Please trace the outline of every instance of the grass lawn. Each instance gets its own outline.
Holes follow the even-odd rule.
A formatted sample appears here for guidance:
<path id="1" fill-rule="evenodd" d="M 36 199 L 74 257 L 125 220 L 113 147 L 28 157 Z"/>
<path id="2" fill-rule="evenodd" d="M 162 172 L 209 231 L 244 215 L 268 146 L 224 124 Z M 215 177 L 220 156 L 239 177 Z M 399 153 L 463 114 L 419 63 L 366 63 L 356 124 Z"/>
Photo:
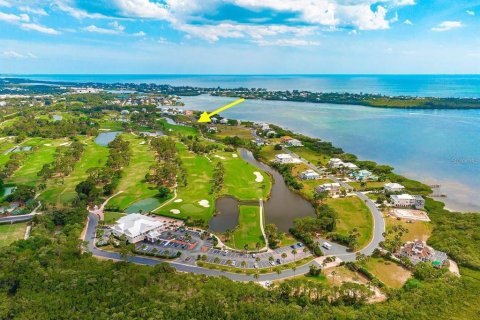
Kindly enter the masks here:
<path id="1" fill-rule="evenodd" d="M 163 124 L 163 125 L 166 130 L 165 134 L 169 133 L 172 134 L 182 136 L 187 136 L 191 135 L 192 136 L 196 136 L 198 135 L 198 131 L 194 128 L 189 126 L 177 125 L 170 124 L 164 119 L 160 119 L 159 122 Z"/>
<path id="2" fill-rule="evenodd" d="M 11 138 L 6 137 L 2 137 L 0 141 L 0 167 L 3 167 L 8 160 L 10 159 L 11 153 L 5 154 L 5 152 L 9 149 L 13 148 L 16 144 L 15 144 L 13 139 Z"/>
<path id="3" fill-rule="evenodd" d="M 119 219 L 124 216 L 125 216 L 125 214 L 117 212 L 104 212 L 104 220 L 105 224 L 112 224 L 116 222 Z"/>
<path id="4" fill-rule="evenodd" d="M 429 222 L 419 221 L 414 221 L 408 224 L 406 220 L 398 220 L 394 217 L 385 217 L 386 225 L 386 231 L 390 230 L 393 226 L 397 225 L 401 225 L 410 231 L 402 235 L 402 241 L 406 242 L 407 241 L 412 241 L 416 239 L 425 241 L 429 238 L 431 234 L 433 229 L 433 225 Z"/>
<path id="5" fill-rule="evenodd" d="M 47 190 L 41 194 L 40 199 L 48 203 L 60 205 L 67 203 L 73 200 L 76 195 L 75 188 L 78 184 L 86 179 L 89 175 L 87 171 L 91 168 L 104 166 L 109 152 L 107 147 L 100 146 L 94 142 L 92 138 L 90 138 L 83 141 L 87 144 L 81 159 L 77 163 L 72 173 L 64 179 L 63 184 L 61 181 L 57 182 L 52 180 L 47 184 Z"/>
<path id="6" fill-rule="evenodd" d="M 17 240 L 25 238 L 24 237 L 27 223 L 17 223 L 15 224 L 0 224 L 0 247 L 3 247 L 7 246 Z"/>
<path id="7" fill-rule="evenodd" d="M 326 203 L 337 212 L 338 216 L 336 232 L 346 235 L 354 228 L 358 229 L 359 235 L 357 249 L 361 249 L 369 243 L 373 235 L 373 218 L 368 208 L 362 200 L 357 197 L 347 197 L 345 198 L 331 198 L 327 199 Z"/>
<path id="8" fill-rule="evenodd" d="M 269 175 L 243 160 L 236 152 L 234 154 L 238 157 L 233 157 L 232 153 L 219 152 L 214 155 L 209 156 L 214 162 L 221 161 L 224 165 L 225 169 L 224 182 L 224 186 L 222 192 L 224 194 L 235 196 L 238 200 L 255 200 L 261 198 L 266 199 L 271 189 L 271 180 Z M 256 176 L 253 172 L 259 172 L 263 177 L 263 182 L 256 182 Z"/>
<path id="9" fill-rule="evenodd" d="M 60 139 L 56 140 L 39 138 L 32 138 L 21 145 L 24 146 L 31 146 L 35 148 L 28 156 L 23 164 L 6 182 L 10 184 L 25 184 L 35 186 L 41 178 L 37 174 L 42 168 L 46 164 L 53 162 L 56 148 L 61 143 L 68 140 Z"/>
<path id="10" fill-rule="evenodd" d="M 181 199 L 183 202 L 172 202 L 156 211 L 159 214 L 176 218 L 185 218 L 190 217 L 193 219 L 204 219 L 207 223 L 213 215 L 214 209 L 214 196 L 210 193 L 212 185 L 211 181 L 213 173 L 213 163 L 207 157 L 197 155 L 188 151 L 183 144 L 178 143 L 177 146 L 179 155 L 182 159 L 183 165 L 187 173 L 187 186 L 181 186 L 177 188 L 177 199 Z M 202 200 L 207 200 L 209 203 L 209 207 L 204 207 L 198 204 Z M 174 214 L 169 211 L 173 209 L 181 210 L 179 214 Z"/>
<path id="11" fill-rule="evenodd" d="M 142 138 L 138 138 L 131 134 L 123 134 L 122 136 L 125 140 L 130 142 L 131 157 L 129 166 L 122 169 L 122 178 L 117 189 L 119 191 L 123 191 L 122 193 L 116 196 L 109 201 L 109 207 L 117 207 L 121 210 L 123 210 L 134 203 L 142 199 L 154 197 L 158 192 L 157 188 L 153 185 L 146 182 L 145 180 L 145 176 L 149 171 L 150 166 L 155 162 L 155 157 L 154 153 L 150 148 L 148 144 L 139 144 L 145 140 Z"/>
<path id="12" fill-rule="evenodd" d="M 317 166 L 320 162 L 323 166 L 327 164 L 329 160 L 329 156 L 327 156 L 312 150 L 306 147 L 289 147 L 288 149 L 297 154 L 308 161 Z"/>
<path id="13" fill-rule="evenodd" d="M 280 154 L 285 152 L 281 150 L 274 150 L 274 146 L 272 145 L 265 145 L 267 146 L 263 146 L 260 151 L 260 157 L 266 161 L 270 161 L 274 160 L 275 156 L 275 155 Z"/>
<path id="14" fill-rule="evenodd" d="M 217 125 L 218 131 L 219 131 L 215 136 L 220 139 L 222 139 L 226 137 L 232 137 L 237 136 L 243 139 L 249 140 L 253 139 L 251 128 L 247 128 L 247 127 L 241 125 L 237 126 L 219 125 Z"/>
<path id="15" fill-rule="evenodd" d="M 395 263 L 390 261 L 379 258 L 370 257 L 365 263 L 366 269 L 374 275 L 381 281 L 388 286 L 394 288 L 401 288 L 411 275 L 411 272 L 407 270 Z"/>
<path id="16" fill-rule="evenodd" d="M 255 250 L 257 241 L 261 244 L 261 248 L 265 246 L 265 238 L 264 240 L 261 230 L 259 213 L 260 215 L 259 206 L 252 206 L 240 205 L 239 208 L 239 223 L 236 229 L 235 229 L 231 238 L 227 243 L 230 246 L 239 249 L 243 249 L 245 245 L 248 245 L 249 250 Z"/>
<path id="17" fill-rule="evenodd" d="M 343 283 L 348 282 L 354 282 L 364 284 L 368 283 L 366 279 L 358 273 L 351 270 L 344 266 L 338 266 L 340 267 L 329 268 L 324 270 L 323 272 L 326 276 L 329 284 L 332 285 L 339 286 Z"/>
<path id="18" fill-rule="evenodd" d="M 383 189 L 385 183 L 388 183 L 388 181 L 381 182 L 377 181 L 368 181 L 370 182 L 366 182 L 365 188 L 361 186 L 361 182 L 349 182 L 350 185 L 357 190 L 360 191 L 375 189 Z"/>

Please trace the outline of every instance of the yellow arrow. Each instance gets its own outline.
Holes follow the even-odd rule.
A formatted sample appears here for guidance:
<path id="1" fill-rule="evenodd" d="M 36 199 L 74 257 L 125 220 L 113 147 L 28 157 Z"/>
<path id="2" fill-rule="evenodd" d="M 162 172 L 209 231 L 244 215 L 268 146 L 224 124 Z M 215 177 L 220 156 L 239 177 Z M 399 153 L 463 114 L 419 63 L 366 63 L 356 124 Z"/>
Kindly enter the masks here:
<path id="1" fill-rule="evenodd" d="M 243 102 L 245 99 L 243 98 L 241 98 L 237 100 L 218 109 L 210 113 L 205 112 L 203 113 L 202 114 L 199 119 L 198 122 L 202 123 L 211 122 L 211 117 L 236 105 Z"/>

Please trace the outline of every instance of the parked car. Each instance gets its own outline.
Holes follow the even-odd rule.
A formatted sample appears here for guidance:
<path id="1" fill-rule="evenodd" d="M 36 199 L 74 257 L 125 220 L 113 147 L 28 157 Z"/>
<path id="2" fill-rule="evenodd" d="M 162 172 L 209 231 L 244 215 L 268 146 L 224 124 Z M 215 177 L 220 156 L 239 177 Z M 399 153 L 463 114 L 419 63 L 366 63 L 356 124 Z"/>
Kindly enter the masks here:
<path id="1" fill-rule="evenodd" d="M 277 257 L 276 262 L 279 266 L 281 264 L 281 260 L 278 258 Z"/>
<path id="2" fill-rule="evenodd" d="M 258 268 L 258 264 L 256 263 L 254 263 L 254 268 Z"/>
<path id="3" fill-rule="evenodd" d="M 322 245 L 322 247 L 328 250 L 332 248 L 332 245 L 327 242 L 324 242 Z"/>
<path id="4" fill-rule="evenodd" d="M 299 247 L 303 247 L 303 244 L 300 242 L 298 242 L 297 245 Z"/>

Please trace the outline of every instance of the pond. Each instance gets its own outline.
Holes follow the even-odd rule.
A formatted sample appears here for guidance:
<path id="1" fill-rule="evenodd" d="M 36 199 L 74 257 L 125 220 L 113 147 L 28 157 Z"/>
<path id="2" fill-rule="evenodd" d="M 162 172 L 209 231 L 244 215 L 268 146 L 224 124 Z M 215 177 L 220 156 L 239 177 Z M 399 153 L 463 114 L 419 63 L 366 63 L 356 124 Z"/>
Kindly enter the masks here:
<path id="1" fill-rule="evenodd" d="M 270 198 L 264 203 L 264 207 L 266 224 L 274 223 L 281 231 L 286 232 L 293 226 L 293 219 L 316 215 L 312 204 L 288 188 L 281 174 L 269 166 L 256 160 L 251 152 L 245 149 L 240 149 L 241 157 L 247 162 L 270 174 L 273 178 L 273 183 Z M 224 232 L 228 229 L 234 229 L 238 223 L 239 210 L 238 206 L 241 204 L 249 204 L 246 202 L 241 202 L 233 197 L 221 197 L 216 200 L 215 207 L 218 214 L 210 220 L 210 229 L 215 232 Z M 257 205 L 257 201 L 252 202 Z"/>
<path id="2" fill-rule="evenodd" d="M 162 202 L 155 198 L 146 198 L 136 202 L 127 208 L 125 209 L 125 213 L 129 214 L 134 213 L 139 213 L 141 209 L 142 214 L 153 210 L 158 207 L 161 203 Z"/>
<path id="3" fill-rule="evenodd" d="M 98 135 L 95 140 L 95 143 L 102 146 L 108 146 L 109 143 L 114 140 L 116 136 L 122 133 L 121 131 L 112 131 L 108 132 L 103 132 Z"/>

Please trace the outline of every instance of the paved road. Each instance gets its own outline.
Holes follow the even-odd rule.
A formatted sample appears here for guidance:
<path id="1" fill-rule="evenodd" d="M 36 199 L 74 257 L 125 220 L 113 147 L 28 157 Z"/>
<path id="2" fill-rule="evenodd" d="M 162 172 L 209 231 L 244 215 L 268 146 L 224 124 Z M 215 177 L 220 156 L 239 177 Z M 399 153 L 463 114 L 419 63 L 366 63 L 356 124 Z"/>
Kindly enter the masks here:
<path id="1" fill-rule="evenodd" d="M 11 216 L 5 217 L 1 217 L 0 220 L 0 224 L 13 223 L 24 222 L 33 219 L 34 215 L 35 214 L 29 214 L 27 215 Z"/>
<path id="2" fill-rule="evenodd" d="M 385 231 L 385 223 L 382 212 L 377 207 L 373 201 L 364 194 L 360 192 L 354 192 L 355 195 L 365 202 L 371 213 L 374 221 L 373 232 L 373 237 L 370 243 L 362 249 L 356 252 L 348 252 L 347 247 L 327 241 L 333 246 L 330 250 L 324 250 L 326 255 L 332 255 L 337 256 L 344 261 L 355 261 L 355 257 L 357 252 L 367 255 L 371 255 L 375 249 L 379 247 L 379 243 L 384 240 L 383 234 Z M 310 168 L 318 172 L 323 171 L 310 162 L 284 147 L 285 152 L 299 159 Z M 351 190 L 353 189 L 351 186 L 331 175 L 328 178 L 340 184 L 341 186 Z M 321 238 L 320 242 L 323 243 L 325 240 Z"/>
<path id="3" fill-rule="evenodd" d="M 275 273 L 259 274 L 258 279 L 254 279 L 253 275 L 238 274 L 203 268 L 193 265 L 185 264 L 178 261 L 163 261 L 149 257 L 139 256 L 129 256 L 127 261 L 150 266 L 156 265 L 162 262 L 166 262 L 175 267 L 177 271 L 195 273 L 210 276 L 224 276 L 232 280 L 245 282 L 252 281 L 262 282 L 263 281 L 270 281 L 292 277 L 295 275 L 306 274 L 309 270 L 309 266 L 312 264 L 319 266 L 317 262 L 313 261 L 305 265 L 298 267 L 295 272 L 291 269 L 283 271 L 279 276 Z M 102 250 L 96 247 L 94 242 L 95 236 L 95 231 L 98 224 L 98 216 L 94 214 L 90 213 L 88 219 L 87 229 L 85 235 L 85 241 L 88 241 L 88 249 L 94 256 L 118 261 L 123 260 L 119 253 L 111 252 Z"/>

